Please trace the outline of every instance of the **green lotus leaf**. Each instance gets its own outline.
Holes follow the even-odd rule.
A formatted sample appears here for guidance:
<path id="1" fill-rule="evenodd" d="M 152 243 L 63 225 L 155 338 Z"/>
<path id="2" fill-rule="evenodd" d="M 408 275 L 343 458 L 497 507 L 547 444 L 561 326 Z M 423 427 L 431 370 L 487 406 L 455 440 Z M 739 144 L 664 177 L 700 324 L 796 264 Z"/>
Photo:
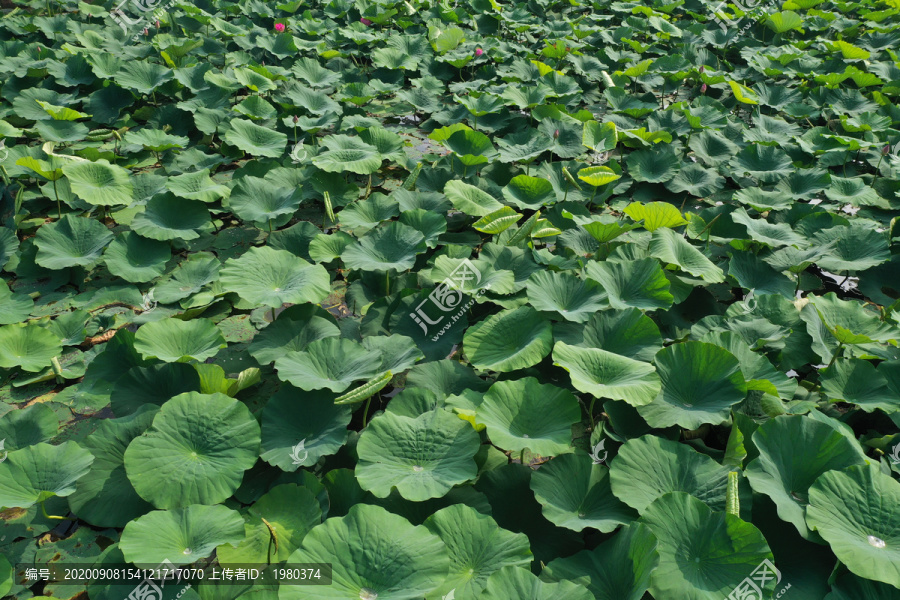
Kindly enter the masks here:
<path id="1" fill-rule="evenodd" d="M 554 327 L 554 338 L 568 344 L 592 348 L 597 348 L 639 361 L 650 362 L 663 345 L 659 329 L 655 323 L 638 309 L 633 308 L 622 311 L 611 310 L 593 314 L 584 325 L 572 323 L 557 323 Z"/>
<path id="2" fill-rule="evenodd" d="M 210 224 L 210 216 L 209 212 L 202 202 L 178 198 L 173 194 L 167 193 L 153 197 L 147 204 L 143 212 L 137 214 L 132 221 L 131 228 L 139 235 L 156 240 L 191 240 L 200 237 L 198 230 Z"/>
<path id="3" fill-rule="evenodd" d="M 55 413 L 46 403 L 36 403 L 20 409 L 11 411 L 0 417 L 0 440 L 4 440 L 4 446 L 0 451 L 12 451 L 36 444 L 49 441 L 57 435 L 59 424 L 59 420 Z"/>
<path id="4" fill-rule="evenodd" d="M 747 385 L 740 369 L 740 364 L 733 354 L 717 345 L 690 341 L 669 346 L 658 352 L 654 360 L 662 385 L 662 391 L 652 403 L 638 407 L 638 412 L 652 427 L 665 427 L 674 424 L 693 430 L 704 423 L 720 423 L 727 420 L 732 406 L 745 398 L 747 390 Z"/>
<path id="5" fill-rule="evenodd" d="M 710 283 L 718 283 L 725 280 L 724 272 L 699 250 L 683 237 L 669 228 L 661 228 L 654 231 L 650 243 L 650 255 L 668 264 L 674 264 L 686 272 L 699 277 Z"/>
<path id="6" fill-rule="evenodd" d="M 633 152 L 626 157 L 626 164 L 631 175 L 635 180 L 656 183 L 665 182 L 675 177 L 681 168 L 681 162 L 671 147 L 667 146 Z"/>
<path id="7" fill-rule="evenodd" d="M 848 226 L 840 226 L 822 230 L 815 234 L 812 241 L 817 246 L 831 245 L 825 256 L 817 261 L 818 265 L 825 269 L 837 272 L 846 270 L 861 271 L 875 266 L 890 260 L 891 256 L 887 238 L 873 229 L 865 226 L 858 222 L 853 222 Z"/>
<path id="8" fill-rule="evenodd" d="M 130 521 L 150 511 L 153 507 L 137 494 L 127 476 L 124 463 L 124 454 L 129 444 L 149 428 L 157 411 L 152 406 L 125 417 L 103 420 L 97 429 L 82 443 L 95 456 L 90 471 L 77 482 L 75 492 L 68 497 L 70 509 L 79 518 L 96 527 L 124 527 Z"/>
<path id="9" fill-rule="evenodd" d="M 527 284 L 527 294 L 529 302 L 536 310 L 555 313 L 567 321 L 586 322 L 592 314 L 607 307 L 607 297 L 600 284 L 592 280 L 583 280 L 570 273 L 562 272 L 538 271 L 530 277 Z"/>
<path id="10" fill-rule="evenodd" d="M 25 371 L 37 372 L 49 366 L 52 359 L 58 356 L 62 350 L 60 339 L 48 329 L 39 326 L 35 323 L 19 323 L 0 327 L 0 367 L 10 369 L 18 367 Z"/>
<path id="11" fill-rule="evenodd" d="M 753 240 L 772 247 L 791 246 L 804 247 L 809 243 L 801 235 L 796 232 L 786 223 L 770 223 L 764 219 L 752 218 L 743 208 L 739 208 L 731 214 L 731 218 L 736 224 L 745 226 Z"/>
<path id="12" fill-rule="evenodd" d="M 464 349 L 469 362 L 478 369 L 506 372 L 532 366 L 538 363 L 550 352 L 552 339 L 552 325 L 531 307 L 525 306 L 517 309 L 509 310 L 493 315 L 469 328 L 463 338 Z"/>
<path id="13" fill-rule="evenodd" d="M 301 351 L 310 343 L 322 338 L 340 336 L 340 331 L 332 316 L 319 307 L 309 304 L 293 306 L 280 312 L 274 322 L 258 333 L 251 342 L 248 351 L 261 365 L 269 364 L 291 351 Z"/>
<path id="14" fill-rule="evenodd" d="M 353 410 L 350 406 L 335 405 L 333 393 L 321 391 L 305 392 L 288 385 L 283 385 L 275 395 L 271 397 L 263 410 L 261 424 L 262 441 L 260 458 L 272 465 L 286 471 L 295 471 L 302 466 L 312 466 L 322 457 L 334 454 L 344 445 L 348 434 L 347 427 L 350 422 Z"/>
<path id="15" fill-rule="evenodd" d="M 543 579 L 553 581 L 575 581 L 589 579 L 586 584 L 597 600 L 641 600 L 649 587 L 651 574 L 659 562 L 656 538 L 645 524 L 639 522 L 622 528 L 617 534 L 590 551 L 585 550 L 567 558 L 558 558 L 550 562 L 540 574 Z"/>
<path id="16" fill-rule="evenodd" d="M 877 370 L 871 362 L 861 359 L 839 360 L 832 366 L 821 372 L 820 380 L 823 392 L 833 401 L 841 401 L 859 405 L 865 412 L 872 412 L 879 408 L 886 413 L 891 413 L 900 409 L 900 399 L 890 387 L 889 380 L 881 373 L 882 369 Z"/>
<path id="17" fill-rule="evenodd" d="M 229 259 L 221 271 L 220 283 L 226 291 L 233 292 L 245 300 L 255 305 L 279 307 L 286 303 L 321 302 L 330 292 L 330 277 L 323 266 L 311 264 L 285 250 L 279 250 L 268 247 L 256 247 L 249 250 L 238 258 Z"/>
<path id="18" fill-rule="evenodd" d="M 425 520 L 424 526 L 440 537 L 447 547 L 450 555 L 450 574 L 442 585 L 431 596 L 437 599 L 447 597 L 452 591 L 454 600 L 476 600 L 490 575 L 507 566 L 528 567 L 533 558 L 529 546 L 528 538 L 523 533 L 514 533 L 500 528 L 492 518 L 468 506 L 457 504 L 437 511 Z"/>
<path id="19" fill-rule="evenodd" d="M 155 417 L 150 430 L 130 443 L 123 456 L 128 478 L 140 496 L 158 508 L 176 508 L 196 504 L 217 504 L 231 496 L 240 484 L 245 471 L 254 465 L 259 454 L 260 426 L 244 404 L 223 394 L 202 395 L 193 391 L 176 396 L 161 406 Z"/>
<path id="20" fill-rule="evenodd" d="M 162 152 L 169 149 L 186 147 L 190 142 L 187 137 L 171 135 L 160 129 L 144 128 L 126 133 L 124 140 L 125 144 L 136 144 L 141 145 L 154 152 Z"/>
<path id="21" fill-rule="evenodd" d="M 45 443 L 40 443 L 5 453 L 5 460 L 0 463 L 0 507 L 13 508 L 28 508 L 37 503 L 41 503 L 54 496 L 68 496 L 75 491 L 77 481 L 88 473 L 94 460 L 93 455 L 74 442 L 68 441 L 55 446 Z"/>
<path id="22" fill-rule="evenodd" d="M 300 545 L 303 539 L 310 530 L 322 522 L 322 509 L 317 498 L 309 488 L 293 484 L 277 485 L 261 497 L 248 509 L 244 524 L 245 538 L 235 546 L 226 543 L 216 548 L 216 554 L 219 564 L 226 566 L 230 564 L 265 564 L 270 560 L 284 562 Z M 273 551 L 273 534 L 278 540 L 277 550 Z"/>
<path id="23" fill-rule="evenodd" d="M 217 279 L 221 265 L 218 259 L 211 253 L 200 252 L 200 253 L 191 254 L 184 260 L 165 278 L 154 286 L 154 297 L 159 303 L 167 304 L 176 302 L 199 292 L 203 287 Z"/>
<path id="24" fill-rule="evenodd" d="M 842 344 L 867 344 L 875 342 L 887 342 L 900 340 L 900 328 L 881 321 L 878 313 L 867 309 L 860 303 L 856 301 L 839 299 L 835 293 L 831 292 L 822 296 L 810 296 L 810 302 L 816 310 L 825 328 Z"/>
<path id="25" fill-rule="evenodd" d="M 356 468 L 356 475 L 361 487 L 379 497 L 387 497 L 395 486 L 402 497 L 415 502 L 442 497 L 454 486 L 475 478 L 478 470 L 474 457 L 480 446 L 480 438 L 467 422 L 460 419 L 450 412 L 442 409 L 437 409 L 413 418 L 388 412 L 373 419 L 360 436 L 357 446 L 359 462 Z"/>
<path id="26" fill-rule="evenodd" d="M 837 578 L 829 595 L 825 596 L 825 600 L 900 600 L 900 589 L 883 583 L 861 578 L 846 571 Z"/>
<path id="27" fill-rule="evenodd" d="M 725 184 L 725 178 L 721 177 L 715 170 L 704 168 L 698 164 L 692 163 L 681 169 L 677 175 L 665 184 L 666 189 L 676 193 L 685 192 L 697 197 L 705 197 L 710 196 L 722 189 Z"/>
<path id="28" fill-rule="evenodd" d="M 83 201 L 93 205 L 108 206 L 130 205 L 134 201 L 132 184 L 129 171 L 116 165 L 110 164 L 106 159 L 101 159 L 95 162 L 66 162 L 62 167 L 62 171 L 65 175 L 73 192 Z"/>
<path id="29" fill-rule="evenodd" d="M 501 381 L 494 383 L 484 396 L 484 400 L 476 412 L 476 424 L 486 426 L 488 435 L 493 443 L 506 450 L 519 451 L 528 448 L 534 453 L 544 456 L 551 456 L 569 452 L 572 437 L 571 426 L 581 419 L 580 407 L 575 396 L 566 390 L 547 384 L 541 384 L 531 376 L 514 381 Z"/>
<path id="30" fill-rule="evenodd" d="M 348 268 L 382 272 L 391 270 L 404 271 L 413 267 L 417 255 L 424 252 L 427 248 L 423 234 L 411 227 L 397 222 L 391 222 L 390 224 L 374 229 L 361 238 L 358 243 L 348 246 L 344 251 L 341 257 Z"/>
<path id="31" fill-rule="evenodd" d="M 100 260 L 102 251 L 115 237 L 106 226 L 95 220 L 66 214 L 61 220 L 40 227 L 34 241 L 38 249 L 35 260 L 38 265 L 55 270 L 78 266 L 90 269 Z"/>
<path id="32" fill-rule="evenodd" d="M 565 581 L 554 583 L 545 582 L 539 579 L 526 568 L 510 566 L 506 566 L 489 577 L 479 600 L 552 600 L 563 598 L 570 600 L 593 600 L 594 596 L 584 587 L 576 583 Z"/>
<path id="33" fill-rule="evenodd" d="M 764 537 L 757 527 L 727 512 L 715 512 L 701 501 L 683 492 L 671 492 L 660 497 L 643 512 L 642 519 L 658 539 L 659 565 L 652 574 L 650 590 L 654 597 L 675 597 L 687 600 L 716 600 L 727 597 L 758 569 L 766 560 L 772 566 L 773 555 Z M 776 582 L 770 570 L 768 579 L 762 587 L 766 595 L 773 594 Z"/>
<path id="34" fill-rule="evenodd" d="M 729 164 L 736 175 L 744 175 L 755 178 L 761 183 L 772 183 L 791 173 L 792 167 L 790 157 L 785 151 L 778 147 L 758 144 L 750 144 L 740 151 Z"/>
<path id="35" fill-rule="evenodd" d="M 880 472 L 875 465 L 851 466 L 841 471 L 833 470 L 823 473 L 809 489 L 809 503 L 807 509 L 807 525 L 818 532 L 829 544 L 835 555 L 852 572 L 861 577 L 900 587 L 900 516 L 895 508 L 900 504 L 900 483 Z"/>
<path id="36" fill-rule="evenodd" d="M 530 485 L 545 517 L 556 525 L 577 531 L 591 527 L 608 534 L 621 525 L 626 524 L 637 518 L 637 513 L 619 501 L 612 493 L 610 486 L 609 469 L 596 463 L 588 455 L 579 453 L 559 456 L 546 463 L 532 477 Z"/>
<path id="37" fill-rule="evenodd" d="M 309 256 L 314 262 L 321 263 L 327 263 L 339 259 L 346 248 L 357 241 L 354 237 L 341 231 L 335 231 L 328 234 L 319 233 L 309 242 L 308 249 Z M 438 215 L 427 213 L 431 216 L 436 216 L 441 219 L 446 227 L 444 219 Z M 429 247 L 434 247 L 434 241 L 430 242 Z M 405 224 L 409 225 L 411 224 L 401 220 Z"/>
<path id="38" fill-rule="evenodd" d="M 224 506 L 210 506 L 196 504 L 171 510 L 155 510 L 128 523 L 122 532 L 119 547 L 126 561 L 133 563 L 140 568 L 158 568 L 163 561 L 169 561 L 175 566 L 190 564 L 209 555 L 216 547 L 226 543 L 235 544 L 244 538 L 244 522 L 239 513 Z"/>
<path id="39" fill-rule="evenodd" d="M 174 76 L 172 69 L 157 63 L 146 61 L 135 60 L 125 62 L 114 76 L 116 83 L 123 87 L 132 89 L 142 94 L 150 94 L 159 87 L 172 80 Z"/>
<path id="40" fill-rule="evenodd" d="M 207 168 L 196 171 L 168 178 L 165 185 L 168 190 L 178 197 L 190 200 L 198 200 L 205 203 L 212 203 L 229 196 L 231 192 L 227 186 L 216 183 L 210 176 L 210 170 Z"/>
<path id="41" fill-rule="evenodd" d="M 381 356 L 379 352 L 365 349 L 361 344 L 344 338 L 328 337 L 311 342 L 303 351 L 290 352 L 274 361 L 279 378 L 307 391 L 326 388 L 338 393 L 345 391 L 354 381 L 369 380 L 380 372 Z"/>
<path id="42" fill-rule="evenodd" d="M 494 235 L 500 233 L 516 223 L 524 216 L 509 207 L 505 206 L 499 210 L 484 216 L 471 226 L 478 231 Z"/>
<path id="43" fill-rule="evenodd" d="M 626 441 L 610 464 L 610 479 L 612 492 L 622 501 L 642 514 L 652 502 L 668 492 L 686 492 L 704 502 L 714 510 L 724 510 L 726 506 L 726 491 L 729 468 L 720 465 L 707 455 L 698 452 L 687 445 L 649 435 Z"/>
<path id="44" fill-rule="evenodd" d="M 363 341 L 363 346 L 366 350 L 378 352 L 381 356 L 381 365 L 379 371 L 384 372 L 388 371 L 399 373 L 408 369 L 425 356 L 418 348 L 414 339 L 407 336 L 396 334 L 386 335 L 368 336 Z"/>
<path id="45" fill-rule="evenodd" d="M 361 138 L 339 134 L 326 137 L 321 143 L 327 150 L 319 153 L 313 159 L 313 164 L 324 171 L 340 173 L 348 171 L 363 175 L 371 174 L 379 170 L 384 158 L 376 147 L 365 142 Z"/>
<path id="46" fill-rule="evenodd" d="M 123 417 L 134 413 L 145 405 L 161 406 L 172 397 L 187 392 L 199 392 L 201 388 L 200 376 L 193 365 L 184 363 L 167 363 L 136 366 L 129 369 L 116 380 L 110 394 L 110 406 L 116 417 Z"/>
<path id="47" fill-rule="evenodd" d="M 451 151 L 455 153 L 462 164 L 469 166 L 487 163 L 498 154 L 489 137 L 480 132 L 467 128 L 455 132 L 447 138 L 444 142 Z"/>
<path id="48" fill-rule="evenodd" d="M 535 210 L 547 205 L 556 200 L 556 193 L 551 182 L 546 179 L 522 174 L 513 177 L 503 189 L 503 195 L 506 200 L 520 209 L 526 210 L 530 209 Z"/>
<path id="49" fill-rule="evenodd" d="M 747 464 L 745 473 L 753 489 L 770 497 L 777 507 L 779 519 L 793 524 L 804 538 L 810 539 L 812 535 L 806 525 L 806 517 L 809 489 L 819 476 L 829 471 L 867 463 L 867 459 L 858 445 L 831 426 L 800 415 L 783 415 L 766 422 L 753 433 L 752 440 L 759 453 L 758 457 Z"/>
<path id="50" fill-rule="evenodd" d="M 577 173 L 578 178 L 594 187 L 599 187 L 613 182 L 621 178 L 622 176 L 609 167 L 603 166 L 593 166 L 579 170 Z"/>
<path id="51" fill-rule="evenodd" d="M 450 201 L 455 209 L 471 216 L 482 217 L 502 209 L 503 205 L 491 195 L 478 187 L 456 180 L 446 182 L 443 192 Z"/>
<path id="52" fill-rule="evenodd" d="M 4 281 L 0 286 L 0 325 L 12 324 L 25 321 L 31 313 L 34 308 L 34 302 L 31 297 L 26 294 L 13 292 Z"/>
<path id="53" fill-rule="evenodd" d="M 228 203 L 234 214 L 244 221 L 251 221 L 259 223 L 266 223 L 283 215 L 293 214 L 299 207 L 303 199 L 301 189 L 273 186 L 271 182 L 259 177 L 246 176 L 240 178 L 231 192 Z"/>
<path id="54" fill-rule="evenodd" d="M 447 548 L 441 539 L 422 526 L 414 526 L 405 519 L 380 507 L 355 503 L 344 516 L 331 518 L 311 530 L 302 541 L 300 548 L 289 557 L 288 564 L 328 562 L 332 564 L 332 584 L 325 586 L 284 585 L 279 587 L 278 600 L 418 600 L 440 586 L 447 576 L 450 564 Z"/>
<path id="55" fill-rule="evenodd" d="M 166 264 L 171 257 L 171 252 L 168 244 L 164 242 L 148 239 L 131 232 L 123 232 L 106 248 L 103 257 L 109 271 L 115 275 L 133 283 L 150 281 L 163 275 Z"/>
<path id="56" fill-rule="evenodd" d="M 339 213 L 339 220 L 342 225 L 358 235 L 365 233 L 378 225 L 399 215 L 399 208 L 395 199 L 380 193 L 374 193 L 368 198 L 354 202 Z"/>
<path id="57" fill-rule="evenodd" d="M 14 255 L 19 245 L 19 240 L 13 230 L 5 227 L 0 227 L 0 268 L 5 267 L 10 257 Z"/>
<path id="58" fill-rule="evenodd" d="M 607 398 L 623 400 L 635 407 L 651 403 L 660 392 L 661 386 L 660 379 L 652 365 L 601 349 L 569 345 L 561 341 L 555 344 L 553 351 L 554 364 L 562 367 L 571 374 L 572 385 L 578 390 L 592 395 L 598 398 Z"/>
<path id="59" fill-rule="evenodd" d="M 230 122 L 230 128 L 224 135 L 224 140 L 230 144 L 251 155 L 278 158 L 284 154 L 287 142 L 287 135 L 269 128 L 254 124 L 251 120 L 235 119 Z"/>
<path id="60" fill-rule="evenodd" d="M 666 202 L 653 202 L 646 204 L 647 205 L 637 202 L 630 204 L 624 208 L 624 212 L 635 221 L 643 221 L 642 226 L 649 231 L 654 231 L 660 228 L 674 228 L 683 225 L 687 222 L 683 217 L 680 211 L 674 206 Z"/>
<path id="61" fill-rule="evenodd" d="M 600 283 L 607 294 L 610 305 L 618 310 L 633 307 L 646 310 L 667 309 L 672 306 L 674 298 L 670 291 L 670 283 L 656 259 L 646 258 L 632 261 L 620 261 L 588 262 L 585 271 L 587 277 Z"/>
<path id="62" fill-rule="evenodd" d="M 136 332 L 134 348 L 146 358 L 155 358 L 167 362 L 186 362 L 192 360 L 203 361 L 216 355 L 220 349 L 227 346 L 221 332 L 211 320 L 202 318 L 185 321 L 175 318 L 167 318 L 162 320 L 144 324 Z"/>

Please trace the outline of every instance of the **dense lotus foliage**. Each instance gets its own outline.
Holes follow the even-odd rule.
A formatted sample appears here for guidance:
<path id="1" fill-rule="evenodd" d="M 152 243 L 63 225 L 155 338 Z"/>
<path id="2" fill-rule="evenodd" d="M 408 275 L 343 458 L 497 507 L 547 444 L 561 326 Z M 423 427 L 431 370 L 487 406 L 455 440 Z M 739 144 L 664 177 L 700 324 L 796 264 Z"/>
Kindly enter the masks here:
<path id="1" fill-rule="evenodd" d="M 900 598 L 900 9 L 897 0 L 790 0 L 775 2 L 548 0 L 77 1 L 3 0 L 0 27 L 0 597 L 122 600 L 134 584 L 28 580 L 28 567 L 331 563 L 331 585 L 242 582 L 164 586 L 160 600 L 721 600 L 727 598 L 884 600 Z"/>

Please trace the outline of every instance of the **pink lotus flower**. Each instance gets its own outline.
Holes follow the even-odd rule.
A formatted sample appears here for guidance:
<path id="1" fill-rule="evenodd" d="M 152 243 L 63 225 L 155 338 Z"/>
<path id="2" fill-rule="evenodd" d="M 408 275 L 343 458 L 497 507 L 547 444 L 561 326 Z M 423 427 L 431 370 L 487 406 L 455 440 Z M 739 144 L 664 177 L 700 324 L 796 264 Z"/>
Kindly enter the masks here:
<path id="1" fill-rule="evenodd" d="M 558 139 L 560 135 L 560 133 L 559 129 L 556 129 L 554 132 L 553 137 L 554 139 Z"/>
<path id="2" fill-rule="evenodd" d="M 703 83 L 701 87 L 701 93 L 705 94 L 705 93 L 707 90 L 707 84 Z"/>
<path id="3" fill-rule="evenodd" d="M 885 156 L 889 154 L 891 150 L 891 146 L 889 145 L 887 145 L 883 147 L 881 151 L 882 155 L 886 155 Z"/>
<path id="4" fill-rule="evenodd" d="M 360 18 L 360 22 L 367 26 L 368 26 L 372 25 L 372 21 L 368 19 L 363 17 L 364 18 Z"/>
<path id="5" fill-rule="evenodd" d="M 160 21 L 158 20 L 156 20 L 156 27 L 159 28 L 161 27 Z"/>
<path id="6" fill-rule="evenodd" d="M 280 33 L 285 31 L 285 25 L 282 23 L 276 23 L 274 27 L 276 31 Z"/>
<path id="7" fill-rule="evenodd" d="M 475 56 L 478 57 L 482 56 L 484 52 L 483 51 L 481 48 L 476 48 L 475 52 Z"/>
<path id="8" fill-rule="evenodd" d="M 143 35 L 149 35 L 149 30 L 146 28 L 144 28 L 143 31 Z"/>

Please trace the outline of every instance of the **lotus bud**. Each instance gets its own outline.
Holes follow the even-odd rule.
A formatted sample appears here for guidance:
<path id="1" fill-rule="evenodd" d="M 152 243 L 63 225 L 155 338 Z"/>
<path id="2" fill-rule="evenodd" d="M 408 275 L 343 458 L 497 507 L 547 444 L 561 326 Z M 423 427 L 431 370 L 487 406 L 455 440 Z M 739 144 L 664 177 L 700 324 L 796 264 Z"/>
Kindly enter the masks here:
<path id="1" fill-rule="evenodd" d="M 483 50 L 480 48 L 476 48 L 475 52 L 475 56 L 478 57 L 482 56 L 483 54 Z"/>
<path id="2" fill-rule="evenodd" d="M 707 90 L 707 84 L 703 83 L 701 87 L 701 93 L 704 94 Z"/>
<path id="3" fill-rule="evenodd" d="M 558 139 L 560 134 L 559 128 L 554 131 L 553 137 L 554 139 Z"/>
<path id="4" fill-rule="evenodd" d="M 160 22 L 161 21 L 157 20 L 155 22 L 157 28 L 159 29 L 161 26 Z"/>
<path id="5" fill-rule="evenodd" d="M 883 147 L 881 151 L 882 155 L 887 156 L 890 152 L 891 148 L 890 145 L 887 145 Z"/>
<path id="6" fill-rule="evenodd" d="M 705 67 L 701 65 L 699 68 L 699 73 L 701 73 L 701 74 L 705 72 Z"/>
<path id="7" fill-rule="evenodd" d="M 143 35 L 147 36 L 148 34 L 149 36 L 149 30 L 146 28 L 144 28 L 143 31 Z"/>
<path id="8" fill-rule="evenodd" d="M 364 17 L 360 19 L 360 22 L 367 26 L 368 26 L 372 25 L 372 21 Z"/>
<path id="9" fill-rule="evenodd" d="M 282 23 L 276 23 L 274 27 L 275 30 L 280 33 L 285 31 L 285 25 Z"/>
<path id="10" fill-rule="evenodd" d="M 296 125 L 299 121 L 299 117 L 296 115 L 294 115 L 293 118 L 293 123 Z"/>

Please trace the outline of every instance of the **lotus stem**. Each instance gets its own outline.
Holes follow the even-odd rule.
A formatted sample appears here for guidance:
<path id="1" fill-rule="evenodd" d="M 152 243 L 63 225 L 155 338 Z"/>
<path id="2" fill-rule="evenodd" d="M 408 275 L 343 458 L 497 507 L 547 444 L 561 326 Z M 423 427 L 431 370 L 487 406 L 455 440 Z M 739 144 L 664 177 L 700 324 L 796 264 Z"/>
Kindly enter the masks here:
<path id="1" fill-rule="evenodd" d="M 728 478 L 726 494 L 726 512 L 736 517 L 740 517 L 740 503 L 738 487 L 738 474 L 735 470 L 728 473 Z"/>
<path id="2" fill-rule="evenodd" d="M 366 401 L 363 414 L 362 428 L 365 429 L 367 422 L 367 417 L 371 401 L 372 396 L 370 396 Z"/>
<path id="3" fill-rule="evenodd" d="M 826 368 L 830 368 L 834 363 L 839 354 L 840 354 L 844 344 L 843 342 L 839 342 L 839 344 Z"/>
<path id="4" fill-rule="evenodd" d="M 56 199 L 58 211 L 58 218 L 61 219 L 61 205 L 60 200 L 58 195 L 56 179 L 52 180 L 54 192 Z"/>
<path id="5" fill-rule="evenodd" d="M 596 397 L 591 399 L 588 412 L 591 424 L 591 431 L 593 431 L 595 427 L 595 423 L 593 411 L 596 400 Z"/>
<path id="6" fill-rule="evenodd" d="M 48 514 L 43 501 L 39 502 L 44 517 L 50 519 L 62 520 L 73 521 L 78 520 L 74 518 L 61 516 L 53 515 Z"/>

